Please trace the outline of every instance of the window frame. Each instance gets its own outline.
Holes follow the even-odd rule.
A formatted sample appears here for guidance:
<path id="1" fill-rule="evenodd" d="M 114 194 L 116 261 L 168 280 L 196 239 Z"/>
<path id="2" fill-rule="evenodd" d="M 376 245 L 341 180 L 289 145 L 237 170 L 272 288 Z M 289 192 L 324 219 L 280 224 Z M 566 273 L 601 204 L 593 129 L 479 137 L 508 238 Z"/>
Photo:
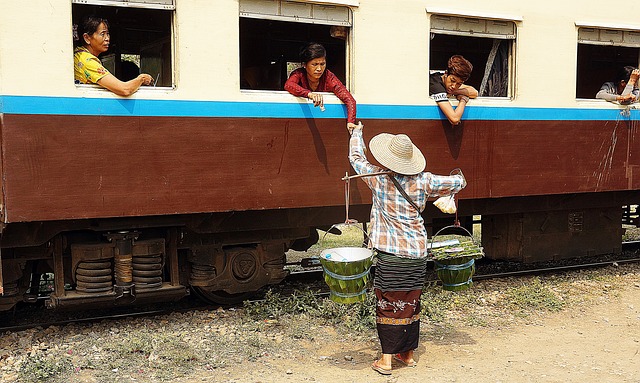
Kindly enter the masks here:
<path id="1" fill-rule="evenodd" d="M 614 24 L 597 23 L 577 21 L 575 23 L 577 34 L 578 43 L 598 45 L 611 45 L 633 47 L 640 48 L 640 25 Z M 627 42 L 621 42 L 613 44 L 609 41 L 599 40 L 601 41 L 591 40 L 580 40 L 580 29 L 597 29 L 601 31 L 613 31 L 622 32 L 623 36 L 623 40 L 626 33 L 631 35 L 636 34 L 637 36 L 635 43 Z"/>
<path id="2" fill-rule="evenodd" d="M 92 5 L 103 6 L 128 7 L 141 8 L 154 9 L 175 10 L 175 0 L 71 0 L 72 4 Z"/>
<path id="3" fill-rule="evenodd" d="M 517 35 L 519 23 L 523 20 L 522 16 L 480 12 L 468 12 L 435 7 L 427 7 L 426 11 L 429 18 L 429 32 L 431 37 L 429 40 L 429 53 L 431 62 L 432 48 L 431 40 L 435 34 L 468 37 L 493 39 L 494 40 L 512 40 L 508 47 L 507 70 L 507 92 L 506 96 L 477 96 L 482 99 L 512 100 L 515 94 L 516 78 L 516 64 L 515 66 L 516 55 Z M 458 19 L 457 23 L 469 23 L 473 21 L 478 21 L 486 26 L 483 31 L 468 28 L 455 30 L 456 29 L 443 27 L 443 23 L 439 24 L 434 22 L 438 17 Z M 483 72 L 478 91 L 481 95 L 481 86 L 488 74 Z M 497 23 L 510 23 L 510 28 L 503 28 Z M 429 67 L 429 72 L 440 71 L 440 68 L 433 68 Z M 484 65 L 480 65 L 476 63 L 473 67 L 485 69 Z M 494 22 L 493 26 L 487 23 L 490 22 Z M 510 29 L 510 34 L 506 31 Z"/>
<path id="4" fill-rule="evenodd" d="M 255 0 L 239 0 L 239 17 L 260 19 L 311 24 L 319 24 L 352 27 L 353 23 L 353 15 L 350 7 L 325 4 L 317 4 L 314 2 L 306 2 L 282 0 L 273 0 L 269 1 Z M 320 15 L 324 14 L 327 16 L 338 13 L 340 8 L 347 12 L 347 18 L 337 19 L 332 20 L 319 17 L 314 17 L 316 12 Z"/>
<path id="5" fill-rule="evenodd" d="M 175 0 L 71 0 L 72 7 L 75 5 L 120 8 L 134 8 L 146 10 L 163 11 L 172 12 L 169 16 L 169 26 L 170 56 L 169 63 L 171 66 L 171 78 L 170 85 L 160 86 L 144 86 L 139 88 L 137 92 L 156 92 L 161 91 L 163 92 L 175 90 L 177 86 L 176 83 L 176 50 Z M 97 84 L 82 84 L 74 83 L 76 89 L 86 91 L 106 92 L 111 94 L 111 92 Z M 151 74 L 156 80 L 156 75 Z"/>
<path id="6" fill-rule="evenodd" d="M 612 24 L 593 22 L 575 21 L 576 33 L 576 92 L 575 99 L 581 101 L 608 102 L 605 100 L 595 98 L 596 91 L 590 98 L 578 97 L 580 79 L 578 77 L 580 74 L 579 68 L 581 64 L 580 55 L 580 44 L 594 46 L 608 47 L 635 48 L 637 51 L 637 57 L 633 66 L 640 67 L 640 25 L 616 24 Z M 603 33 L 611 36 L 617 35 L 615 39 L 610 39 L 602 38 Z M 612 68 L 613 72 L 617 68 Z"/>
<path id="7" fill-rule="evenodd" d="M 239 18 L 269 20 L 290 23 L 309 24 L 313 25 L 316 24 L 328 26 L 345 27 L 349 29 L 347 36 L 344 43 L 344 54 L 345 60 L 344 64 L 345 78 L 344 85 L 348 88 L 351 93 L 354 93 L 353 87 L 354 82 L 352 76 L 352 51 L 351 51 L 353 35 L 351 29 L 353 26 L 353 12 L 351 7 L 360 2 L 351 0 L 347 1 L 301 0 L 239 0 Z M 340 8 L 346 13 L 347 17 L 340 20 L 331 20 L 309 17 L 302 15 L 283 12 L 282 5 L 289 6 L 308 6 L 312 13 L 317 9 L 323 9 Z M 242 88 L 241 83 L 239 89 L 242 94 L 262 94 L 266 93 L 289 94 L 286 90 L 258 89 L 252 89 Z M 278 10 L 278 14 L 272 13 L 261 13 L 257 10 L 250 10 L 250 3 L 262 4 L 267 4 L 269 9 L 273 11 L 275 6 Z M 324 94 L 329 95 L 332 100 L 333 93 L 322 92 Z M 242 55 L 242 47 L 240 47 L 240 55 Z M 240 56 L 239 64 L 243 60 Z M 240 72 L 242 72 L 242 67 L 240 67 Z"/>
<path id="8" fill-rule="evenodd" d="M 288 0 L 294 2 L 311 3 L 342 6 L 357 7 L 359 6 L 359 0 Z"/>

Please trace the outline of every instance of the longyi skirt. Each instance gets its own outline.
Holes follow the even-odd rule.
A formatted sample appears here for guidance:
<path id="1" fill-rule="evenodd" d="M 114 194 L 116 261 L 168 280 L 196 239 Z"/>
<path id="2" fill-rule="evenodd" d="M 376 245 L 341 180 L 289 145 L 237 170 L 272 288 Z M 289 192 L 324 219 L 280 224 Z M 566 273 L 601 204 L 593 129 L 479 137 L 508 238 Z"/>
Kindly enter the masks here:
<path id="1" fill-rule="evenodd" d="M 394 354 L 416 349 L 418 345 L 420 321 L 420 298 L 426 274 L 426 259 L 413 259 L 403 258 L 387 253 L 378 251 L 374 282 L 374 290 L 377 299 L 376 308 L 376 314 L 377 330 L 383 354 Z"/>

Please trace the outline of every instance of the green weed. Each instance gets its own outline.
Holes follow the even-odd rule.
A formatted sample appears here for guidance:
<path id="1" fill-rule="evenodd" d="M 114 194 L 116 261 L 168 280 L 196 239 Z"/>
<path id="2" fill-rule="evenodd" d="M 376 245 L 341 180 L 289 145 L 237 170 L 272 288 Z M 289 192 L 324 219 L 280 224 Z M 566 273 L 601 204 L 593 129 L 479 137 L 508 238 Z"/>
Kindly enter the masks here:
<path id="1" fill-rule="evenodd" d="M 311 247 L 307 252 L 309 256 L 314 255 L 319 255 L 322 250 L 330 248 L 343 247 L 362 247 L 365 237 L 364 233 L 362 229 L 362 224 L 355 224 L 357 225 L 339 226 L 341 234 L 339 235 L 318 230 L 319 238 L 318 242 Z"/>
<path id="2" fill-rule="evenodd" d="M 63 380 L 63 375 L 72 371 L 73 367 L 72 362 L 64 357 L 44 357 L 38 354 L 27 356 L 19 372 L 18 382 L 40 383 L 41 382 L 59 382 Z"/>
<path id="3" fill-rule="evenodd" d="M 470 305 L 474 303 L 475 299 L 472 290 L 457 292 L 453 292 L 444 290 L 440 287 L 433 285 L 424 289 L 421 298 L 421 313 L 424 318 L 434 324 L 443 324 L 447 318 L 447 312 L 452 311 L 462 310 Z"/>
<path id="4" fill-rule="evenodd" d="M 540 311 L 556 312 L 561 310 L 565 307 L 565 302 L 547 286 L 542 283 L 538 277 L 531 280 L 525 280 L 530 282 L 514 288 L 510 288 L 506 293 L 509 306 L 513 308 L 514 314 L 521 316 L 528 316 L 531 312 Z"/>
<path id="5" fill-rule="evenodd" d="M 105 363 L 110 366 L 111 371 L 119 371 L 123 373 L 134 373 L 141 371 L 159 381 L 171 381 L 181 370 L 185 371 L 206 360 L 206 355 L 202 355 L 191 342 L 185 340 L 181 334 L 158 332 L 137 332 L 112 338 L 103 345 Z"/>
<path id="6" fill-rule="evenodd" d="M 244 307 L 247 315 L 250 320 L 266 321 L 271 320 L 289 320 L 304 316 L 305 319 L 317 324 L 327 324 L 343 326 L 348 329 L 357 331 L 375 328 L 375 295 L 369 291 L 365 302 L 347 305 L 335 303 L 327 298 L 316 296 L 317 292 L 308 291 L 296 291 L 293 295 L 283 296 L 268 290 L 264 300 L 252 303 L 246 302 Z M 297 337 L 305 336 L 298 332 Z"/>

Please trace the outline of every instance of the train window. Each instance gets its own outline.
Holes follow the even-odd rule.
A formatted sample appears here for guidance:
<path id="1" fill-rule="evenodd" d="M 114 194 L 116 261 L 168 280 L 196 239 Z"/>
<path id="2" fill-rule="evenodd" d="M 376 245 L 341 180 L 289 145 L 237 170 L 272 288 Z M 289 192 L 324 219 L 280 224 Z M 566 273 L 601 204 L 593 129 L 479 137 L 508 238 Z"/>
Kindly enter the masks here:
<path id="1" fill-rule="evenodd" d="M 285 82 L 291 72 L 299 66 L 299 51 L 302 46 L 311 41 L 322 44 L 327 49 L 327 67 L 344 83 L 348 86 L 347 77 L 347 41 L 352 19 L 351 10 L 345 6 L 327 5 L 302 1 L 240 0 L 240 89 L 265 90 L 283 90 Z M 355 1 L 344 1 L 349 4 Z"/>
<path id="2" fill-rule="evenodd" d="M 626 66 L 638 67 L 640 55 L 640 30 L 627 30 L 608 28 L 584 27 L 578 26 L 576 98 L 594 99 L 596 94 L 605 82 L 614 81 L 620 69 Z"/>
<path id="3" fill-rule="evenodd" d="M 452 55 L 459 54 L 468 59 L 475 67 L 470 79 L 466 83 L 478 89 L 480 97 L 509 97 L 511 85 L 512 54 L 514 47 L 516 35 L 516 26 L 514 21 L 489 19 L 461 16 L 433 14 L 430 18 L 430 54 L 429 67 L 432 73 L 446 70 L 448 60 Z"/>
<path id="4" fill-rule="evenodd" d="M 148 73 L 156 79 L 157 87 L 173 87 L 172 42 L 172 21 L 175 0 L 72 0 L 72 21 L 74 25 L 78 25 L 85 16 L 94 15 L 108 20 L 111 38 L 110 49 L 100 56 L 103 65 L 120 80 L 125 81 L 135 77 L 140 73 Z"/>

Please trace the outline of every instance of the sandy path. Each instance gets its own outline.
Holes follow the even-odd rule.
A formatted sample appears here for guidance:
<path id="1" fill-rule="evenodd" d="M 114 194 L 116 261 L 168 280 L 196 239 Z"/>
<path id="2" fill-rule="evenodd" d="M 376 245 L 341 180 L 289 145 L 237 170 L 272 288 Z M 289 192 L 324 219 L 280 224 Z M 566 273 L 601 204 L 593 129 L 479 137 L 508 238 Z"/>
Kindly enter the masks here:
<path id="1" fill-rule="evenodd" d="M 399 382 L 416 383 L 430 382 L 499 383 L 549 382 L 568 383 L 640 383 L 640 287 L 637 283 L 617 292 L 616 296 L 588 308 L 582 312 L 567 310 L 546 317 L 538 322 L 522 326 L 500 329 L 488 328 L 473 329 L 466 327 L 452 330 L 449 336 L 438 341 L 423 341 L 417 352 L 418 364 L 416 368 L 396 368 L 390 378 L 378 374 L 368 367 L 377 355 L 377 342 L 321 344 L 321 336 L 316 344 L 308 344 L 308 351 L 295 360 L 277 359 L 267 363 L 263 358 L 253 363 L 247 362 L 228 368 L 203 373 L 180 382 L 200 382 L 204 381 L 268 383 L 297 382 Z"/>

